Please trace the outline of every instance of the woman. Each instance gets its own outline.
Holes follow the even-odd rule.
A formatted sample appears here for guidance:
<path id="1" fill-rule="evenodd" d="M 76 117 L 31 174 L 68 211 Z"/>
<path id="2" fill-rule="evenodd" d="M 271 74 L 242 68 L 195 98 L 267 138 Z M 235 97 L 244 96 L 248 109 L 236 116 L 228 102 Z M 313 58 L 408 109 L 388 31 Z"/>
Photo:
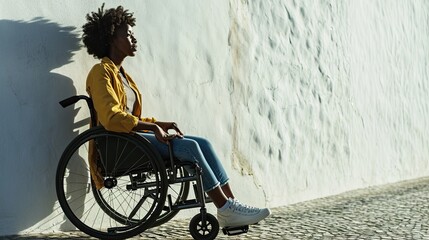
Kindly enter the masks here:
<path id="1" fill-rule="evenodd" d="M 95 65 L 90 71 L 87 78 L 87 91 L 92 99 L 97 115 L 97 122 L 110 131 L 122 132 L 143 131 L 152 133 L 142 133 L 164 157 L 168 154 L 167 140 L 172 142 L 174 155 L 180 160 L 197 162 L 203 171 L 203 184 L 204 190 L 212 200 L 217 208 L 217 214 L 220 226 L 238 226 L 254 224 L 267 217 L 270 213 L 269 209 L 250 207 L 242 204 L 236 200 L 228 182 L 228 177 L 220 161 L 216 155 L 211 145 L 207 140 L 198 137 L 184 136 L 182 132 L 174 122 L 166 122 L 158 121 L 154 118 L 141 118 L 142 107 L 141 100 L 141 95 L 134 81 L 125 71 L 122 64 L 126 57 L 135 55 L 137 48 L 137 41 L 134 36 L 132 27 L 135 26 L 135 17 L 121 6 L 104 11 L 104 4 L 98 11 L 87 15 L 87 22 L 83 27 L 83 42 L 87 49 L 88 53 L 101 60 L 101 63 Z M 175 134 L 168 134 L 168 130 L 175 130 Z M 103 185 L 97 185 L 99 189 Z"/>

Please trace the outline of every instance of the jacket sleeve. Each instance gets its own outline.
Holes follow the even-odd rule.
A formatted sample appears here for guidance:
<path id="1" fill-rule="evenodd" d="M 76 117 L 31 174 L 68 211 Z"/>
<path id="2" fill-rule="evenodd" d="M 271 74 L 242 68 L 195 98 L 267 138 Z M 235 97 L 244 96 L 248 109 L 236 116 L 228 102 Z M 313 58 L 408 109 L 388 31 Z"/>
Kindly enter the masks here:
<path id="1" fill-rule="evenodd" d="M 93 102 L 97 115 L 98 120 L 104 128 L 110 131 L 121 132 L 131 132 L 132 130 L 138 123 L 139 118 L 123 111 L 118 97 L 113 88 L 112 83 L 113 73 L 108 72 L 102 65 L 95 65 L 88 75 L 87 82 L 87 91 Z"/>
<path id="2" fill-rule="evenodd" d="M 146 122 L 155 123 L 157 121 L 156 118 L 152 117 L 145 117 L 141 118 L 141 121 Z"/>

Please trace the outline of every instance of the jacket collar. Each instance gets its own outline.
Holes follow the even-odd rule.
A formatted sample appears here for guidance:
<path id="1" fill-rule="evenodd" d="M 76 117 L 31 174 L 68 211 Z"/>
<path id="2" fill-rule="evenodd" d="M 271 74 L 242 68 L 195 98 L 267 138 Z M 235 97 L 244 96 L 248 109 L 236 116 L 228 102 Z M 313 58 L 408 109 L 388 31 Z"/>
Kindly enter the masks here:
<path id="1" fill-rule="evenodd" d="M 101 59 L 101 63 L 105 64 L 109 66 L 113 69 L 114 69 L 115 73 L 116 74 L 118 74 L 120 72 L 120 68 L 119 70 L 118 68 L 113 62 L 110 58 L 106 57 L 104 57 Z M 121 67 L 123 71 L 124 72 L 125 72 L 122 66 Z"/>

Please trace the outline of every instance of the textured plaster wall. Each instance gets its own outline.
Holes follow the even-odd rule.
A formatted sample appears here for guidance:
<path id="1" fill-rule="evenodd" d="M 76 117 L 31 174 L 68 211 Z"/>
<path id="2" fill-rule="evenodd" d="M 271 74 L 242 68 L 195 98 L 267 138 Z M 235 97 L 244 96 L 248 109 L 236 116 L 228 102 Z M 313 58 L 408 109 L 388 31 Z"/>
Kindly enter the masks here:
<path id="1" fill-rule="evenodd" d="M 211 140 L 230 175 L 232 185 L 238 197 L 248 204 L 275 207 L 364 187 L 415 178 L 428 175 L 429 138 L 428 37 L 429 3 L 423 0 L 277 1 L 254 0 L 190 1 L 108 1 L 107 8 L 121 4 L 134 12 L 138 22 L 134 29 L 139 45 L 138 56 L 126 60 L 124 65 L 137 81 L 143 93 L 145 115 L 178 122 L 186 133 L 204 136 Z M 0 68 L 0 101 L 2 112 L 0 120 L 0 235 L 70 229 L 56 201 L 54 181 L 57 161 L 70 140 L 88 127 L 88 112 L 83 104 L 64 110 L 56 103 L 61 99 L 77 94 L 85 94 L 85 80 L 88 70 L 96 61 L 80 45 L 80 28 L 84 23 L 85 14 L 98 8 L 103 1 L 20 1 L 2 0 L 0 11 L 0 50 L 2 57 Z"/>
<path id="2" fill-rule="evenodd" d="M 362 187 L 428 175 L 428 61 L 428 2 L 421 1 L 231 1 L 230 15 L 231 21 L 229 43 L 231 47 L 232 83 L 231 103 L 234 120 L 233 129 L 233 165 L 245 174 L 252 175 L 255 183 L 261 186 L 270 205 L 278 205 L 331 194 Z"/>

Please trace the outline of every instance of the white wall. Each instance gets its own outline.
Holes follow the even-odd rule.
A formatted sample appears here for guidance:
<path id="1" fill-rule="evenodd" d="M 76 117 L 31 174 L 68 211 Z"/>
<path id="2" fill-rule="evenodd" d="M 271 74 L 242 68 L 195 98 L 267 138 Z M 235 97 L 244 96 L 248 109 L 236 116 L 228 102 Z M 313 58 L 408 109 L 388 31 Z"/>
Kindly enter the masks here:
<path id="1" fill-rule="evenodd" d="M 254 0 L 206 1 L 108 1 L 107 8 L 121 4 L 135 13 L 138 25 L 134 28 L 139 44 L 138 56 L 126 60 L 125 66 L 138 82 L 144 96 L 144 111 L 146 115 L 178 122 L 185 133 L 201 135 L 212 140 L 230 175 L 232 184 L 239 198 L 250 204 L 275 207 L 364 187 L 428 175 L 429 135 L 428 53 L 429 47 L 428 21 L 429 3 L 423 0 L 277 1 Z M 63 216 L 56 201 L 54 181 L 57 161 L 70 140 L 87 127 L 88 113 L 84 105 L 62 110 L 57 101 L 75 94 L 85 94 L 85 78 L 90 67 L 96 62 L 80 44 L 80 27 L 85 23 L 85 14 L 100 7 L 103 1 L 24 1 L 0 0 L 1 5 L 14 7 L 0 9 L 0 50 L 2 57 L 0 68 L 0 101 L 2 112 L 0 119 L 0 235 L 31 231 L 36 232 L 68 229 L 62 222 Z"/>

